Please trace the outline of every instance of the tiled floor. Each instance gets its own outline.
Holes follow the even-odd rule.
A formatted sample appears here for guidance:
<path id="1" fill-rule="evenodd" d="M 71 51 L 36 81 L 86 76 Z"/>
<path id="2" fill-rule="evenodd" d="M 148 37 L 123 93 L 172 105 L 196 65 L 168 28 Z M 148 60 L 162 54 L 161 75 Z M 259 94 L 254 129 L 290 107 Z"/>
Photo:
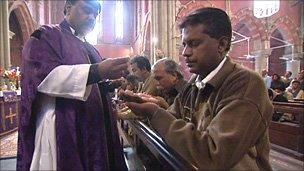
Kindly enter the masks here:
<path id="1" fill-rule="evenodd" d="M 304 169 L 303 162 L 300 161 L 286 156 L 276 151 L 272 150 L 271 151 L 270 155 L 271 161 L 271 163 L 274 171 L 303 171 Z M 144 171 L 146 170 L 142 164 L 140 160 L 134 152 L 132 148 L 129 147 L 124 149 L 125 156 L 127 161 L 127 163 L 129 170 L 135 171 Z M 8 159 L 0 160 L 0 170 L 2 171 L 15 170 L 16 162 L 16 158 L 12 158 Z"/>
<path id="2" fill-rule="evenodd" d="M 137 156 L 132 148 L 128 147 L 129 148 L 124 148 L 124 154 L 127 164 L 128 169 L 132 171 L 144 171 L 146 170 L 139 158 Z M 3 171 L 7 171 L 16 170 L 16 158 L 7 158 L 9 159 L 4 159 L 0 160 L 0 170 Z"/>
<path id="3" fill-rule="evenodd" d="M 289 171 L 299 170 L 303 171 L 304 169 L 304 165 L 303 161 L 298 160 L 287 156 L 277 151 L 273 150 L 271 150 L 270 153 L 270 161 L 272 165 L 274 171 L 275 170 L 291 170 Z"/>
<path id="4" fill-rule="evenodd" d="M 0 169 L 1 171 L 5 171 L 16 170 L 16 158 L 11 158 L 7 159 L 1 159 L 0 162 Z"/>

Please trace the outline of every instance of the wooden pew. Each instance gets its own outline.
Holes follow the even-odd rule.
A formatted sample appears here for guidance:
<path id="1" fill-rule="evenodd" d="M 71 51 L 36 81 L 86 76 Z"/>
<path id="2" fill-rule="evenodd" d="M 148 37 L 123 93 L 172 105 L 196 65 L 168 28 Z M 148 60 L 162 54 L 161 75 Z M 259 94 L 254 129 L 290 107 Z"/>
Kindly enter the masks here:
<path id="1" fill-rule="evenodd" d="M 132 143 L 136 150 L 137 154 L 143 154 L 143 156 L 148 158 L 146 169 L 149 170 L 178 170 L 182 171 L 185 170 L 189 171 L 198 169 L 195 166 L 188 162 L 184 159 L 163 141 L 161 137 L 156 134 L 151 128 L 147 127 L 143 122 L 135 120 L 126 120 L 121 122 L 121 126 L 125 132 L 128 132 L 128 129 L 131 128 L 133 132 L 132 139 Z"/>
<path id="2" fill-rule="evenodd" d="M 293 102 L 289 103 L 279 102 L 273 102 L 275 112 L 288 113 L 293 115 L 296 119 L 294 123 L 288 122 L 281 122 L 271 121 L 269 129 L 270 138 L 270 142 L 274 145 L 271 147 L 287 155 L 289 155 L 303 161 L 304 145 L 303 133 L 304 133 L 303 123 L 304 123 L 303 119 L 304 111 L 304 103 L 300 102 Z"/>

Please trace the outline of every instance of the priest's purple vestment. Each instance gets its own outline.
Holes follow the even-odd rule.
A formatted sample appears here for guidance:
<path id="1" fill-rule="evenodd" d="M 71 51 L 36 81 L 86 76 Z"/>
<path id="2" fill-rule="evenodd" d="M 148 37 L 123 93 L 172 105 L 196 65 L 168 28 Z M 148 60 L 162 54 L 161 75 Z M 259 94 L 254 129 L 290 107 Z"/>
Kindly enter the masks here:
<path id="1" fill-rule="evenodd" d="M 57 150 L 56 148 L 57 158 L 57 170 L 106 170 L 109 168 L 108 155 L 108 150 L 113 150 L 115 165 L 110 167 L 118 170 L 127 170 L 123 155 L 122 148 L 119 140 L 116 121 L 116 116 L 112 110 L 110 110 L 111 129 L 112 139 L 114 149 L 107 149 L 107 143 L 106 130 L 104 122 L 104 113 L 98 85 L 94 84 L 90 94 L 86 101 L 56 97 L 55 104 L 55 112 L 56 116 L 55 123 Z M 35 146 L 36 116 L 35 107 L 39 94 L 37 87 L 52 70 L 61 65 L 66 65 L 89 64 L 90 62 L 88 51 L 84 43 L 72 34 L 69 24 L 65 20 L 59 25 L 47 26 L 43 26 L 33 33 L 31 37 L 24 47 L 22 54 L 22 65 L 21 69 L 22 75 L 22 92 L 21 96 L 22 110 L 19 121 L 18 153 L 17 162 L 17 170 L 29 170 L 31 163 Z M 99 62 L 102 60 L 95 48 L 92 55 L 94 62 Z M 112 109 L 112 104 L 108 102 L 109 109 Z"/>

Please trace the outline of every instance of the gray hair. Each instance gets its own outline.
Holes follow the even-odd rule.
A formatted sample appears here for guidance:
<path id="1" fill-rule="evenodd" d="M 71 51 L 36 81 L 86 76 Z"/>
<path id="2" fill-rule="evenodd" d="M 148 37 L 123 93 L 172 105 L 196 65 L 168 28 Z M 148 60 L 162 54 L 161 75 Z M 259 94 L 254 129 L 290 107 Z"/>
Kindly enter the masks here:
<path id="1" fill-rule="evenodd" d="M 168 58 L 164 58 L 162 59 L 161 59 L 157 61 L 156 62 L 153 66 L 153 69 L 157 66 L 161 64 L 164 64 L 165 70 L 167 73 L 172 74 L 176 73 L 176 74 L 178 78 L 179 79 L 183 79 L 183 75 L 178 64 L 173 60 Z"/>

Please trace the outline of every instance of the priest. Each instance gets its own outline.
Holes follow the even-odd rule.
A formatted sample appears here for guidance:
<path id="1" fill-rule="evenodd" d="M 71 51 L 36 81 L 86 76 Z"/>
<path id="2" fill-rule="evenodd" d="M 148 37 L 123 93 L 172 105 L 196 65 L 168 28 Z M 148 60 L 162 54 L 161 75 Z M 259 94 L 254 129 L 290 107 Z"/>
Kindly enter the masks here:
<path id="1" fill-rule="evenodd" d="M 43 26 L 34 32 L 24 47 L 22 54 L 22 112 L 20 116 L 18 144 L 17 170 L 126 170 L 126 167 L 117 131 L 116 119 L 106 93 L 101 91 L 106 89 L 98 82 L 121 77 L 127 70 L 128 58 L 119 58 L 102 60 L 97 50 L 91 45 L 85 41 L 85 35 L 95 27 L 96 18 L 100 12 L 101 6 L 97 0 L 84 1 L 80 0 L 66 0 L 64 11 L 65 17 L 64 21 L 59 25 Z"/>

